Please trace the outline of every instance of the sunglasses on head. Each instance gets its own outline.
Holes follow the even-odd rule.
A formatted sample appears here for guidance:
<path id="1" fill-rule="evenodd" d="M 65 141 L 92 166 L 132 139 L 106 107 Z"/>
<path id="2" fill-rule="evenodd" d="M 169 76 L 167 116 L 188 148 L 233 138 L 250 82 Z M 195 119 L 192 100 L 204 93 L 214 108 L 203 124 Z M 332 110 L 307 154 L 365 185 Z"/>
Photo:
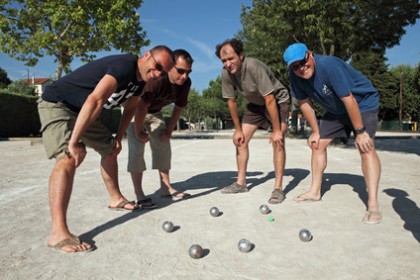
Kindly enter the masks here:
<path id="1" fill-rule="evenodd" d="M 161 71 L 163 71 L 163 66 L 157 61 L 153 55 L 153 52 L 149 52 L 151 53 L 151 57 L 152 57 L 156 65 L 155 68 L 156 66 L 156 70 Z"/>
<path id="2" fill-rule="evenodd" d="M 177 68 L 174 64 L 174 67 L 178 73 L 178 74 L 182 75 L 186 73 L 187 73 L 188 76 L 192 71 L 193 70 L 186 70 L 181 68 Z"/>
<path id="3" fill-rule="evenodd" d="M 294 71 L 297 71 L 307 63 L 309 58 L 308 53 L 306 53 L 304 59 L 301 60 L 296 62 L 291 65 L 291 69 Z"/>

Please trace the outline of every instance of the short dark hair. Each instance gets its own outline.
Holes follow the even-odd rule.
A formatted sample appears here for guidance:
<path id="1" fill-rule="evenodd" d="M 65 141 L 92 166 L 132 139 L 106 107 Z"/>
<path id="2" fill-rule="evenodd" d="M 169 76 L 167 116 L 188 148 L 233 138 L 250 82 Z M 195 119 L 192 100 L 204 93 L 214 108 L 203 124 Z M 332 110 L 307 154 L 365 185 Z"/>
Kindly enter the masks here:
<path id="1" fill-rule="evenodd" d="M 221 48 L 226 45 L 229 44 L 230 44 L 235 52 L 238 56 L 243 52 L 243 42 L 235 38 L 231 38 L 233 39 L 228 39 L 221 43 L 216 46 L 216 51 L 215 53 L 218 58 L 221 58 L 220 53 Z"/>
<path id="2" fill-rule="evenodd" d="M 152 54 L 153 53 L 156 51 L 161 52 L 161 51 L 166 52 L 170 55 L 171 58 L 173 63 L 175 62 L 175 59 L 173 51 L 168 47 L 164 45 L 158 45 L 154 47 L 151 50 Z"/>
<path id="3" fill-rule="evenodd" d="M 190 54 L 185 50 L 183 49 L 178 49 L 174 51 L 173 51 L 175 62 L 176 64 L 176 59 L 177 61 L 178 57 L 182 57 L 191 67 L 194 61 Z"/>

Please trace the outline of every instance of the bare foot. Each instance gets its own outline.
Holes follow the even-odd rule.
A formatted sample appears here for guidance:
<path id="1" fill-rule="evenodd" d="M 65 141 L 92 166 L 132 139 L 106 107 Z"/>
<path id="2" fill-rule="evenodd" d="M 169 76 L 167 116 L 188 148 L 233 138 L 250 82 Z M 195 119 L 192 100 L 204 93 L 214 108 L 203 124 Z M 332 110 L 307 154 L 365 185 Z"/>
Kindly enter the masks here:
<path id="1" fill-rule="evenodd" d="M 319 195 L 315 195 L 309 192 L 308 192 L 301 194 L 293 199 L 296 202 L 317 202 L 321 200 L 321 196 Z"/>

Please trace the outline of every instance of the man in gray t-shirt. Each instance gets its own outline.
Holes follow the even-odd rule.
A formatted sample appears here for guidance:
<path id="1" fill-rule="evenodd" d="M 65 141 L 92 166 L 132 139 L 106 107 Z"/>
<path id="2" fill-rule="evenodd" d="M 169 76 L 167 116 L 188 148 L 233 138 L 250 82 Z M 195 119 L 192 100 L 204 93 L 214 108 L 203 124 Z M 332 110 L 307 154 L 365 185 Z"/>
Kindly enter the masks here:
<path id="1" fill-rule="evenodd" d="M 282 188 L 282 181 L 285 163 L 285 135 L 287 126 L 289 95 L 287 90 L 275 77 L 269 67 L 262 62 L 254 58 L 246 57 L 244 55 L 242 42 L 236 39 L 230 39 L 216 46 L 216 54 L 221 60 L 223 64 L 222 75 L 222 87 L 223 97 L 227 99 L 228 105 L 235 128 L 233 139 L 237 152 L 238 177 L 236 182 L 222 189 L 222 193 L 238 193 L 248 191 L 246 183 L 246 176 L 247 164 L 249 156 L 249 149 L 248 144 L 253 135 L 258 128 L 268 129 L 271 125 L 273 131 L 269 141 L 272 143 L 274 160 L 275 178 L 274 189 L 268 202 L 271 203 L 281 203 L 285 198 Z M 244 96 L 248 103 L 241 123 L 236 102 L 236 93 L 237 91 Z"/>

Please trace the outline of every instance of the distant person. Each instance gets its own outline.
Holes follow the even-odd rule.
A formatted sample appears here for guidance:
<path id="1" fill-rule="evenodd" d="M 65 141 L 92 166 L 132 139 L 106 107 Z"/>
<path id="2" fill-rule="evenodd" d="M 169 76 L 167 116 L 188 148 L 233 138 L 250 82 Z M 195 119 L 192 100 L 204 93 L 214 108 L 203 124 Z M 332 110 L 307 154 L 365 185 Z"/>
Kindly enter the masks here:
<path id="1" fill-rule="evenodd" d="M 139 100 L 136 114 L 135 123 L 131 123 L 127 131 L 129 151 L 128 164 L 127 170 L 131 173 L 132 180 L 137 198 L 137 204 L 144 209 L 157 207 L 150 197 L 146 197 L 143 191 L 142 183 L 143 173 L 146 169 L 146 164 L 144 159 L 145 145 L 149 141 L 152 152 L 152 168 L 159 170 L 160 184 L 160 193 L 162 197 L 179 198 L 188 198 L 190 194 L 179 191 L 173 188 L 170 183 L 169 175 L 169 171 L 171 167 L 171 149 L 170 140 L 172 133 L 176 126 L 183 110 L 186 106 L 188 101 L 188 96 L 191 85 L 191 80 L 188 75 L 192 72 L 193 59 L 187 51 L 180 49 L 174 51 L 175 63 L 171 70 L 159 80 L 152 81 L 147 83 Z M 172 103 L 175 105 L 168 125 L 166 125 L 161 109 Z"/>
<path id="2" fill-rule="evenodd" d="M 70 252 L 78 252 L 92 249 L 92 245 L 81 241 L 68 230 L 66 215 L 71 195 L 76 168 L 83 162 L 87 152 L 85 146 L 91 147 L 101 155 L 101 174 L 110 196 L 109 209 L 133 211 L 141 209 L 136 205 L 131 203 L 121 194 L 118 182 L 118 170 L 117 157 L 121 149 L 121 141 L 130 122 L 135 113 L 137 101 L 145 82 L 160 78 L 162 73 L 171 69 L 173 65 L 173 55 L 171 50 L 165 46 L 158 46 L 148 51 L 141 57 L 127 54 L 108 56 L 86 64 L 46 87 L 38 107 L 42 128 L 43 143 L 47 153 L 48 158 L 56 158 L 56 163 L 51 174 L 49 185 L 49 196 L 52 227 L 47 246 Z M 125 108 L 117 135 L 113 137 L 112 132 L 99 121 L 98 117 L 103 109 L 110 109 L 123 103 L 125 101 Z"/>
<path id="3" fill-rule="evenodd" d="M 360 154 L 362 162 L 362 168 L 368 193 L 368 207 L 363 219 L 363 223 L 375 224 L 381 221 L 377 198 L 378 186 L 380 178 L 381 168 L 380 161 L 375 149 L 374 140 L 377 127 L 377 117 L 379 105 L 378 92 L 367 78 L 347 63 L 334 56 L 324 56 L 312 53 L 305 44 L 296 43 L 289 46 L 284 53 L 284 59 L 289 70 L 292 95 L 300 101 L 300 108 L 313 133 L 308 137 L 308 145 L 312 151 L 312 182 L 310 190 L 293 199 L 298 202 L 320 201 L 321 197 L 321 188 L 323 173 L 327 166 L 327 146 L 336 138 L 348 138 L 352 131 L 355 136 L 355 144 Z M 326 111 L 321 120 L 317 121 L 311 100 L 317 101 Z"/>
<path id="4" fill-rule="evenodd" d="M 272 133 L 270 139 L 273 149 L 273 156 L 275 175 L 274 189 L 272 192 L 268 202 L 273 204 L 280 203 L 286 198 L 282 188 L 282 183 L 286 158 L 285 145 L 285 136 L 287 125 L 289 95 L 286 89 L 274 75 L 268 66 L 257 59 L 245 56 L 242 41 L 235 39 L 229 39 L 216 46 L 216 54 L 223 63 L 223 67 L 221 75 L 222 79 L 222 89 L 223 97 L 226 98 L 235 129 L 233 137 L 233 141 L 236 147 L 236 155 L 238 171 L 238 177 L 236 182 L 222 189 L 222 193 L 239 193 L 248 191 L 246 180 L 247 165 L 249 157 L 249 142 L 257 129 L 260 128 L 268 130 L 271 125 Z M 248 102 L 246 110 L 242 118 L 242 124 L 239 117 L 236 99 L 236 91 L 240 92 Z"/>

